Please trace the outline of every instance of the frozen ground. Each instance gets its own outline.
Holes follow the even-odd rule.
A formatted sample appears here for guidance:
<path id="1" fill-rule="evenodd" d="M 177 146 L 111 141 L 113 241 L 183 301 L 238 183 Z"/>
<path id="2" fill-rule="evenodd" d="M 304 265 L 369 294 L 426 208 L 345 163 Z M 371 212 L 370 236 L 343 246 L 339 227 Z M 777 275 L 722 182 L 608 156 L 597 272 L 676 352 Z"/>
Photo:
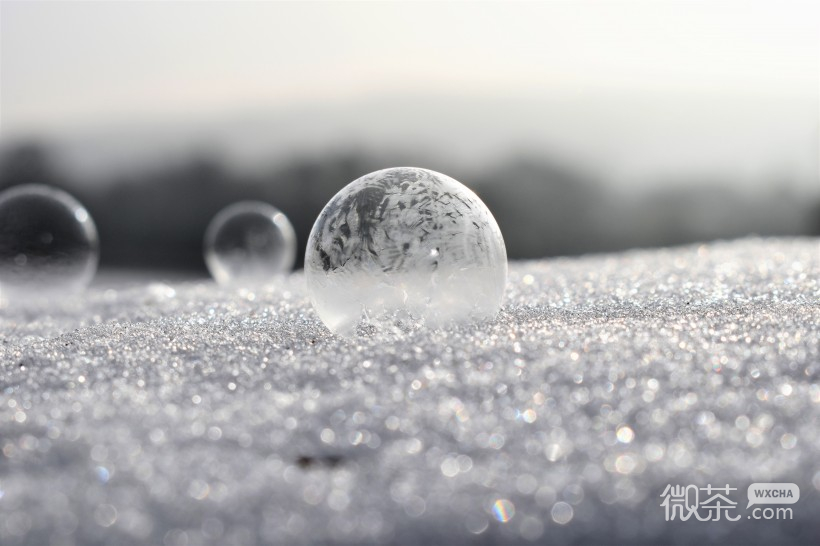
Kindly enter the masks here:
<path id="1" fill-rule="evenodd" d="M 3 309 L 0 327 L 0 544 L 226 544 L 387 541 L 407 543 L 624 542 L 818 543 L 820 533 L 820 240 L 749 240 L 672 249 L 512 264 L 505 304 L 496 322 L 457 330 L 416 332 L 404 338 L 344 340 L 329 334 L 308 305 L 301 273 L 274 289 L 251 294 L 222 290 L 210 283 L 116 283 L 120 288 L 96 288 L 80 299 L 52 303 L 37 310 Z M 666 522 L 660 496 L 667 484 L 737 487 L 727 497 L 738 504 L 724 513 L 740 520 Z M 750 520 L 745 488 L 752 482 L 795 482 L 801 490 L 790 521 Z"/>

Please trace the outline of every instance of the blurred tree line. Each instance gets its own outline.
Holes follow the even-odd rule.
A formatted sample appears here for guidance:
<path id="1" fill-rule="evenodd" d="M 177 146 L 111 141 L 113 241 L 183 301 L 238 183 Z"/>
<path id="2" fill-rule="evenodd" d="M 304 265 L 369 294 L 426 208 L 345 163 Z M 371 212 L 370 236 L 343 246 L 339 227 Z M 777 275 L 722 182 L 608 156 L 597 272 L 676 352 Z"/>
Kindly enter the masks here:
<path id="1" fill-rule="evenodd" d="M 577 169 L 546 160 L 523 157 L 510 160 L 475 176 L 429 165 L 467 184 L 482 197 L 500 224 L 511 260 L 676 244 L 749 235 L 820 235 L 820 202 L 810 203 L 784 189 L 789 186 L 773 184 L 768 194 L 745 194 L 720 181 L 669 181 L 651 193 L 619 195 Z M 24 183 L 48 184 L 68 191 L 85 205 L 96 222 L 100 234 L 102 267 L 204 270 L 202 238 L 210 219 L 222 208 L 235 201 L 252 199 L 270 202 L 291 219 L 300 241 L 299 265 L 303 259 L 305 243 L 315 218 L 331 197 L 347 183 L 372 170 L 409 163 L 398 158 L 375 157 L 353 153 L 316 158 L 302 158 L 255 173 L 234 172 L 215 156 L 204 155 L 90 181 L 76 179 L 54 162 L 47 150 L 37 144 L 22 144 L 9 149 L 0 159 L 0 189 Z"/>

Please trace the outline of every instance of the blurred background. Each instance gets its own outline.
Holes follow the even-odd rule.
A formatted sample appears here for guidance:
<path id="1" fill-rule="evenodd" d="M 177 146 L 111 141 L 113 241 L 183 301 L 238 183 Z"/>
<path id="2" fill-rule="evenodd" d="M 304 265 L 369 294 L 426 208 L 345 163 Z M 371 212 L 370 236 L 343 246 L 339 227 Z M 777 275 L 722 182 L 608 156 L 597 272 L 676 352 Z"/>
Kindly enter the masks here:
<path id="1" fill-rule="evenodd" d="M 371 170 L 408 164 L 442 171 L 471 187 L 484 199 L 501 226 L 511 258 L 538 258 L 757 235 L 820 235 L 820 5 L 813 2 L 545 2 L 541 3 L 171 2 L 4 2 L 0 3 L 0 187 L 40 182 L 67 189 L 87 206 L 101 233 L 101 266 L 205 272 L 201 246 L 205 228 L 216 211 L 239 199 L 262 199 L 280 208 L 294 222 L 302 252 L 312 223 L 323 206 L 341 187 Z"/>

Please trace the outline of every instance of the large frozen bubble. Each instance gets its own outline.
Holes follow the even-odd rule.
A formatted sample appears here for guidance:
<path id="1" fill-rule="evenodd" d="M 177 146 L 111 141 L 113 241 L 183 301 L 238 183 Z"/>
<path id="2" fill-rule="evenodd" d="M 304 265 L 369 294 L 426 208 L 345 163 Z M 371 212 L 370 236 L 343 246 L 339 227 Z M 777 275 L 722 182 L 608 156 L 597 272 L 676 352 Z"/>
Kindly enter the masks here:
<path id="1" fill-rule="evenodd" d="M 505 245 L 497 223 L 484 203 L 468 188 L 450 177 L 427 169 L 400 167 L 373 172 L 352 182 L 335 195 L 321 212 L 312 229 L 306 250 L 305 273 L 312 304 L 325 324 L 335 333 L 350 337 L 361 325 L 366 330 L 411 330 L 423 325 L 430 327 L 492 319 L 500 308 L 507 276 L 507 261 Z"/>

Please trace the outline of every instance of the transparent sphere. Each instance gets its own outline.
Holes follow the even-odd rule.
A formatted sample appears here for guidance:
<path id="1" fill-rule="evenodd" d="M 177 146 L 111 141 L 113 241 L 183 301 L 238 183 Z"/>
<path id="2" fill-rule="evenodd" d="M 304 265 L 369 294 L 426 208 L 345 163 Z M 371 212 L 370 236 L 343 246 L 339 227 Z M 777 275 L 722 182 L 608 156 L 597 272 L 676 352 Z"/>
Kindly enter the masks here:
<path id="1" fill-rule="evenodd" d="M 423 325 L 437 327 L 448 323 L 471 322 L 495 317 L 500 307 L 507 277 L 507 258 L 503 238 L 495 220 L 486 206 L 471 190 L 448 176 L 426 169 L 402 167 L 377 171 L 355 180 L 334 196 L 321 212 L 312 229 L 306 250 L 305 271 L 310 298 L 321 319 L 334 332 L 348 336 L 354 334 L 361 325 L 370 330 L 408 330 Z"/>
<path id="2" fill-rule="evenodd" d="M 278 275 L 287 273 L 292 269 L 296 256 L 296 235 L 291 223 L 283 213 L 267 203 L 252 201 L 234 203 L 221 211 L 213 218 L 206 231 L 204 245 L 206 264 L 212 276 L 221 285 L 253 286 L 268 283 Z"/>
<path id="3" fill-rule="evenodd" d="M 89 284 L 97 268 L 99 253 L 99 247 L 96 227 L 87 210 L 75 199 L 63 191 L 41 185 L 23 185 L 17 186 L 0 193 L 0 296 L 7 301 L 46 297 L 82 290 Z"/>

